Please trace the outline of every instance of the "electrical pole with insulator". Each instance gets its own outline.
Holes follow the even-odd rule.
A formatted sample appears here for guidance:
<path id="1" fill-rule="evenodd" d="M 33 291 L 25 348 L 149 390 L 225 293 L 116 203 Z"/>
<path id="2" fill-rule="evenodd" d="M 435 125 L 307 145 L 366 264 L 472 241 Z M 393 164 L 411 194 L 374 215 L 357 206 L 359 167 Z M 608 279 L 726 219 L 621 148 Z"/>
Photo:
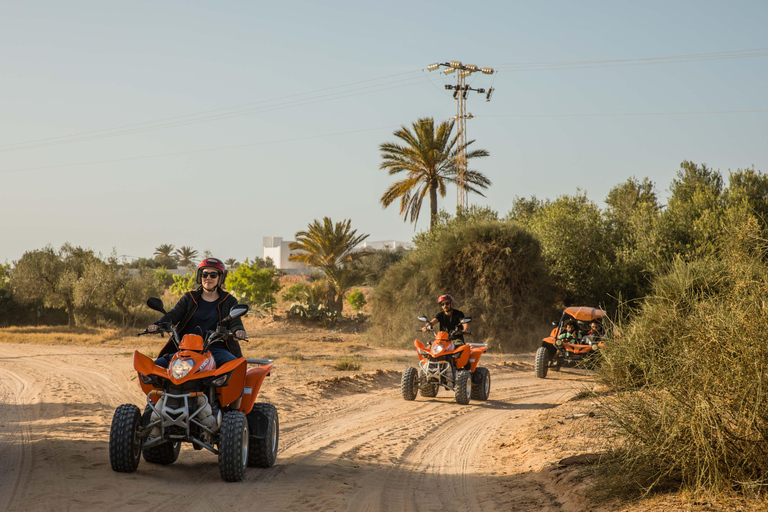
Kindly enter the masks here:
<path id="1" fill-rule="evenodd" d="M 486 96 L 486 101 L 490 101 L 494 88 L 490 87 L 487 91 L 482 88 L 476 89 L 466 85 L 465 78 L 478 71 L 484 74 L 494 74 L 493 68 L 480 68 L 474 64 L 463 65 L 459 60 L 445 63 L 433 63 L 426 68 L 431 71 L 444 67 L 443 73 L 449 75 L 456 72 L 457 78 L 456 85 L 445 84 L 445 90 L 454 90 L 453 95 L 457 102 L 457 114 L 455 118 L 458 124 L 457 133 L 458 150 L 457 155 L 457 212 L 465 211 L 468 205 L 465 186 L 467 169 L 466 146 L 466 120 L 473 117 L 471 113 L 467 114 L 465 101 L 470 90 Z"/>

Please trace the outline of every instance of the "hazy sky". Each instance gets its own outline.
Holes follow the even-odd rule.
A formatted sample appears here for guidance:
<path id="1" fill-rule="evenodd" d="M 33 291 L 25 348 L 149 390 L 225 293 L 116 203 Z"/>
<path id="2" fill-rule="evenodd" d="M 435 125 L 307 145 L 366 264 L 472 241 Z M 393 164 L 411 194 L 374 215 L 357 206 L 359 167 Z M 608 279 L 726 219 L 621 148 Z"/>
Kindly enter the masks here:
<path id="1" fill-rule="evenodd" d="M 494 182 L 484 198 L 469 195 L 469 201 L 507 214 L 515 196 L 553 198 L 582 189 L 601 207 L 609 189 L 632 176 L 654 180 L 662 200 L 683 159 L 706 164 L 724 173 L 749 166 L 768 173 L 768 35 L 768 1 L 461 1 L 329 1 L 127 2 L 44 1 L 4 2 L 0 25 L 0 262 L 18 260 L 25 251 L 68 242 L 103 253 L 149 258 L 158 244 L 188 245 L 224 259 L 261 256 L 264 235 L 291 239 L 315 218 L 352 219 L 352 226 L 373 240 L 411 240 L 415 227 L 402 221 L 397 204 L 383 210 L 378 200 L 394 179 L 380 169 L 379 143 L 394 141 L 394 130 L 428 115 L 440 121 L 456 115 L 456 103 L 444 86 L 456 80 L 425 68 L 431 63 L 455 60 L 498 69 L 497 75 L 472 75 L 472 86 L 496 89 L 491 101 L 474 93 L 467 101 L 469 138 L 491 155 L 472 164 Z M 456 192 L 451 188 L 440 206 L 454 213 Z M 427 203 L 416 230 L 428 226 Z"/>

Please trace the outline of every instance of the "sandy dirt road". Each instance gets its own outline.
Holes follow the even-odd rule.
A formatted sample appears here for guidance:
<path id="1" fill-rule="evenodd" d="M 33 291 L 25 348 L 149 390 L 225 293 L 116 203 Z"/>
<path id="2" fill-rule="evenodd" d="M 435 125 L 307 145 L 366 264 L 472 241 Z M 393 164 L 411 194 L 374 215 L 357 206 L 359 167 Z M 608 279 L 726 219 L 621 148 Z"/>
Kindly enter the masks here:
<path id="1" fill-rule="evenodd" d="M 582 510 L 578 497 L 565 497 L 535 470 L 546 460 L 557 460 L 558 455 L 531 453 L 514 457 L 498 448 L 514 437 L 519 428 L 544 411 L 553 410 L 590 382 L 590 376 L 575 371 L 553 374 L 544 381 L 535 378 L 529 365 L 489 364 L 492 380 L 490 400 L 460 407 L 445 389 L 434 399 L 401 400 L 398 371 L 385 371 L 336 380 L 281 375 L 279 365 L 265 383 L 261 399 L 277 405 L 280 416 L 280 444 L 277 464 L 269 469 L 249 468 L 244 483 L 224 483 L 220 478 L 216 455 L 184 445 L 178 461 L 170 466 L 153 465 L 142 460 L 136 474 L 113 473 L 108 456 L 109 429 L 114 409 L 122 403 L 145 404 L 131 362 L 132 353 L 126 349 L 84 346 L 3 344 L 0 359 L 0 510 L 20 511 L 149 510 L 181 504 L 184 510 L 389 511 Z M 516 446 L 516 454 L 526 454 L 525 446 Z"/>

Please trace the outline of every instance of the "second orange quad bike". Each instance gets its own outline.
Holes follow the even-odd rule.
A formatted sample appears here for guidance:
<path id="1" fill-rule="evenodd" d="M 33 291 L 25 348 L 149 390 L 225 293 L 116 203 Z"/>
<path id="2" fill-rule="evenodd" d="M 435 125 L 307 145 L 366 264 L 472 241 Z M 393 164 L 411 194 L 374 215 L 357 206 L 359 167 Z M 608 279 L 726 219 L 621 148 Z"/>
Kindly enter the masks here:
<path id="1" fill-rule="evenodd" d="M 188 333 L 180 339 L 173 325 L 160 323 L 159 333 L 168 332 L 178 349 L 167 368 L 156 365 L 154 360 L 135 350 L 133 361 L 142 390 L 146 394 L 147 402 L 143 413 L 135 404 L 122 404 L 115 410 L 111 426 L 109 445 L 110 463 L 114 471 L 130 473 L 136 471 L 142 454 L 147 462 L 166 465 L 176 462 L 182 443 L 190 443 L 195 450 L 207 449 L 217 455 L 221 478 L 226 481 L 242 481 L 248 466 L 269 467 L 275 463 L 278 448 L 279 426 L 277 409 L 272 404 L 256 401 L 261 385 L 272 369 L 272 360 L 237 358 L 218 367 L 208 348 L 213 342 L 233 338 L 232 334 L 225 331 L 221 324 L 246 313 L 248 305 L 236 305 L 214 331 L 206 333 L 206 337 Z M 161 300 L 152 297 L 146 302 L 150 308 L 165 314 Z"/>
<path id="2" fill-rule="evenodd" d="M 488 369 L 478 365 L 480 357 L 487 349 L 487 344 L 474 343 L 458 344 L 453 342 L 460 340 L 462 334 L 471 334 L 462 331 L 461 324 L 452 333 L 444 332 L 436 332 L 434 341 L 426 345 L 418 340 L 414 342 L 419 360 L 419 367 L 406 367 L 401 378 L 401 392 L 404 400 L 415 400 L 418 392 L 424 397 L 436 397 L 440 387 L 454 392 L 456 402 L 463 405 L 469 404 L 470 399 L 485 401 L 489 398 L 491 378 Z M 461 321 L 464 325 L 472 320 L 467 316 Z M 428 322 L 426 315 L 417 318 L 423 322 Z"/>
<path id="3" fill-rule="evenodd" d="M 588 367 L 596 361 L 599 356 L 599 351 L 604 345 L 603 336 L 584 336 L 578 343 L 559 338 L 562 333 L 566 332 L 565 325 L 570 320 L 575 320 L 582 332 L 588 332 L 590 322 L 597 321 L 605 332 L 604 320 L 606 316 L 606 312 L 600 309 L 589 307 L 568 307 L 563 311 L 560 321 L 553 323 L 554 327 L 549 336 L 542 340 L 542 345 L 536 352 L 534 361 L 535 375 L 540 378 L 545 378 L 549 370 L 558 371 L 563 367 L 583 366 Z"/>

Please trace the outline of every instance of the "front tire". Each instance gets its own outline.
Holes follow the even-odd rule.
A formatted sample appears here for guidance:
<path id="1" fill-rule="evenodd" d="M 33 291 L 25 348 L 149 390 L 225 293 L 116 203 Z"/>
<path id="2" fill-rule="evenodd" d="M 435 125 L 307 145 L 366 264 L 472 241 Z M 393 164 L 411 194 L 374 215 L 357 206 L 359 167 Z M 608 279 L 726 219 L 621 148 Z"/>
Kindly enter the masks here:
<path id="1" fill-rule="evenodd" d="M 279 437 L 279 426 L 278 411 L 274 405 L 266 403 L 256 403 L 251 412 L 247 415 L 249 426 L 250 434 L 262 434 L 257 430 L 256 425 L 264 425 L 266 422 L 266 430 L 263 438 L 250 437 L 249 443 L 248 466 L 265 468 L 270 467 L 275 463 L 278 449 Z"/>
<path id="2" fill-rule="evenodd" d="M 460 370 L 457 375 L 454 389 L 456 402 L 462 405 L 466 405 L 469 404 L 472 391 L 472 383 L 471 372 L 467 370 Z"/>
<path id="3" fill-rule="evenodd" d="M 548 366 L 549 354 L 546 347 L 539 347 L 535 355 L 535 360 L 534 365 L 536 377 L 541 378 L 546 378 L 548 370 Z"/>
<path id="4" fill-rule="evenodd" d="M 418 388 L 418 370 L 413 367 L 406 367 L 402 374 L 401 383 L 401 393 L 404 400 L 408 401 L 412 401 L 416 399 Z"/>
<path id="5" fill-rule="evenodd" d="M 136 471 L 141 457 L 143 439 L 138 435 L 141 419 L 141 413 L 138 407 L 132 404 L 123 404 L 116 409 L 113 418 L 110 431 L 109 452 L 112 469 L 117 472 L 131 473 Z"/>
<path id="6" fill-rule="evenodd" d="M 222 479 L 229 482 L 243 481 L 248 460 L 249 434 L 247 418 L 241 411 L 228 411 L 223 418 L 219 442 L 219 466 Z"/>
<path id="7" fill-rule="evenodd" d="M 490 393 L 490 389 L 491 379 L 489 370 L 484 367 L 477 367 L 472 375 L 472 383 L 471 398 L 474 400 L 478 400 L 483 401 L 487 400 Z"/>

